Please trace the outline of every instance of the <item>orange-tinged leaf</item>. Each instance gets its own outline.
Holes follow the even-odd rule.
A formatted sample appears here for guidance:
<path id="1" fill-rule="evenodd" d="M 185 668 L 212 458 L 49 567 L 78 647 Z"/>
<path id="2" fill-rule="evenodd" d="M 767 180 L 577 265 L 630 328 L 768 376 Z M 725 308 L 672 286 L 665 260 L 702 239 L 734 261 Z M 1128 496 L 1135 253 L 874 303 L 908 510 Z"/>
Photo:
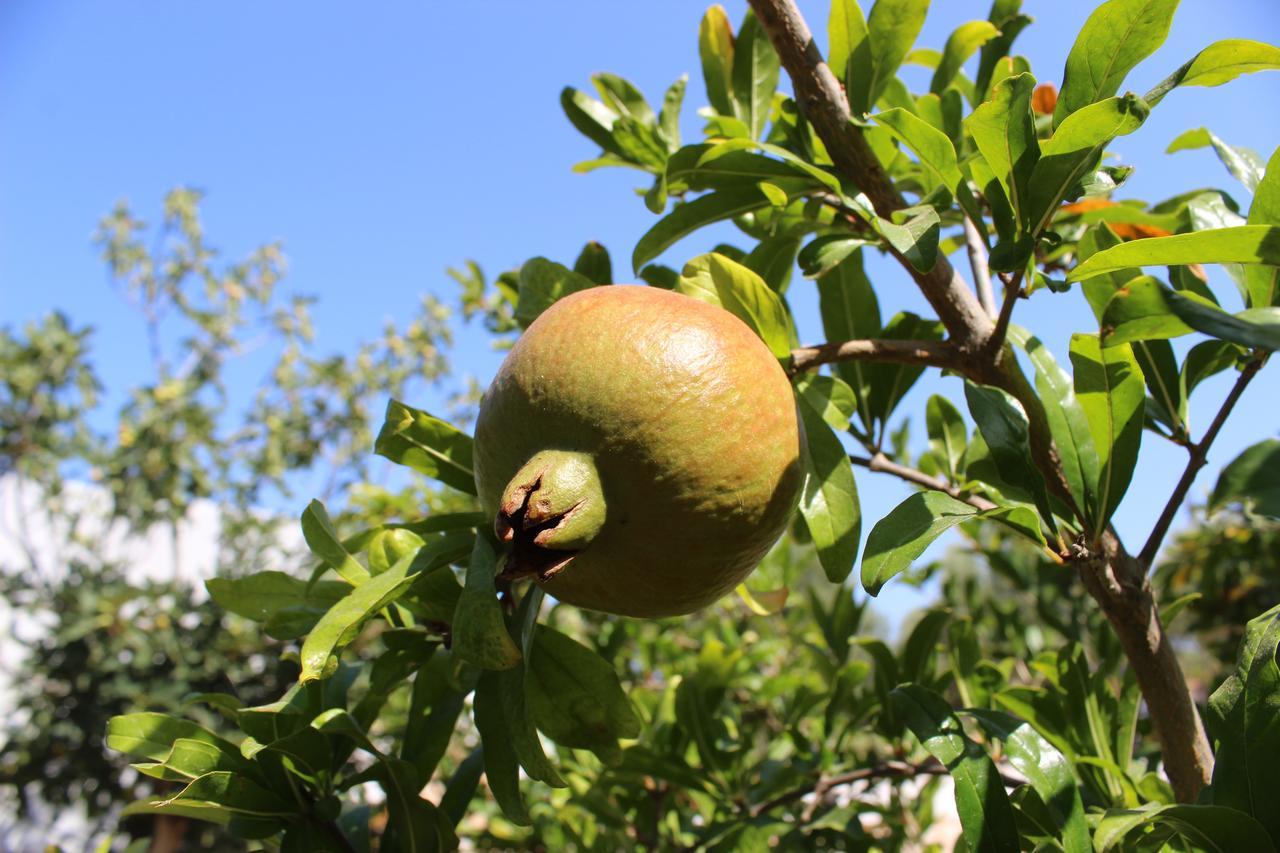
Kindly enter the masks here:
<path id="1" fill-rule="evenodd" d="M 1172 232 L 1156 226 L 1136 223 L 1109 223 L 1111 228 L 1122 240 L 1134 240 L 1155 237 L 1162 237 L 1171 236 Z"/>
<path id="2" fill-rule="evenodd" d="M 1060 209 L 1060 213 L 1064 215 L 1081 214 L 1095 210 L 1115 206 L 1117 203 L 1108 199 L 1100 198 L 1088 198 L 1077 202 L 1065 205 Z"/>

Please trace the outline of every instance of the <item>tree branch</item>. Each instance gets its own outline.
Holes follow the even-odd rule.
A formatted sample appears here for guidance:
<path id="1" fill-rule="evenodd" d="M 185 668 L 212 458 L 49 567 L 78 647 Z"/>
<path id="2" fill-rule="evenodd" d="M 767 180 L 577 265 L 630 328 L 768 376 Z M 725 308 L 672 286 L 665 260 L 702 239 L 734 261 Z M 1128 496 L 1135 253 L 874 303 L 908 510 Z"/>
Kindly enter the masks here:
<path id="1" fill-rule="evenodd" d="M 1016 274 L 1000 273 L 999 276 L 1004 287 L 1004 297 L 995 328 L 988 341 L 987 348 L 993 358 L 997 356 L 1005 341 L 1015 305 L 1021 293 L 1021 287 L 1022 271 Z"/>
<path id="2" fill-rule="evenodd" d="M 790 371 L 792 375 L 830 363 L 854 360 L 924 365 L 957 370 L 961 364 L 960 352 L 953 346 L 944 342 L 883 339 L 858 339 L 841 342 L 835 342 L 797 348 L 791 352 L 792 361 Z"/>
<path id="3" fill-rule="evenodd" d="M 878 215 L 886 219 L 906 205 L 866 141 L 860 129 L 855 125 L 839 83 L 822 57 L 802 16 L 791 0 L 748 0 L 792 81 L 797 104 L 817 131 L 840 174 L 867 195 Z M 939 255 L 934 267 L 927 274 L 915 270 L 900 253 L 890 250 L 916 282 L 956 343 L 962 348 L 978 348 L 990 334 L 993 324 L 970 289 L 944 256 Z"/>
<path id="4" fill-rule="evenodd" d="M 1085 583 L 1117 633 L 1139 683 L 1160 740 L 1165 764 L 1178 799 L 1191 803 L 1212 775 L 1212 752 L 1178 660 L 1162 628 L 1144 566 L 1128 554 L 1113 531 L 1103 531 L 1095 544 L 1101 552 L 1080 564 Z M 792 81 L 797 104 L 819 135 L 841 177 L 866 193 L 878 215 L 886 219 L 906 205 L 853 121 L 842 90 L 818 50 L 806 23 L 792 0 L 748 0 Z M 1029 419 L 1030 453 L 1051 492 L 1073 506 L 1042 402 L 1014 358 L 1002 358 L 1004 336 L 979 303 L 972 290 L 942 256 L 928 273 L 918 273 L 901 255 L 893 253 L 915 281 L 947 329 L 950 341 L 964 355 L 964 374 L 972 380 L 1002 388 L 1022 404 Z"/>
<path id="5" fill-rule="evenodd" d="M 810 783 L 799 786 L 762 803 L 752 806 L 749 810 L 751 817 L 755 818 L 775 808 L 797 801 L 812 793 L 821 798 L 833 788 L 861 781 L 884 779 L 902 779 L 920 776 L 945 776 L 950 772 L 942 763 L 933 760 L 915 765 L 900 761 L 890 760 L 877 765 L 832 776 L 819 776 Z M 1025 784 L 1024 780 L 1001 774 L 1001 780 L 1007 789 Z"/>
<path id="6" fill-rule="evenodd" d="M 995 504 L 980 496 L 967 494 L 961 489 L 943 480 L 931 476 L 921 471 L 894 462 L 882 453 L 877 453 L 870 457 L 851 455 L 849 460 L 854 464 L 872 471 L 887 473 L 924 488 L 945 493 L 982 511 L 997 508 Z"/>
<path id="7" fill-rule="evenodd" d="M 1207 463 L 1208 452 L 1223 425 L 1247 386 L 1265 363 L 1266 356 L 1252 358 L 1246 365 L 1199 443 L 1188 446 L 1189 458 L 1186 467 L 1138 557 L 1138 561 L 1148 569 L 1153 563 L 1159 548 L 1198 473 Z"/>
<path id="8" fill-rule="evenodd" d="M 963 222 L 969 259 L 979 302 L 989 316 L 995 316 L 997 312 L 988 262 L 987 248 L 977 226 L 966 216 Z"/>

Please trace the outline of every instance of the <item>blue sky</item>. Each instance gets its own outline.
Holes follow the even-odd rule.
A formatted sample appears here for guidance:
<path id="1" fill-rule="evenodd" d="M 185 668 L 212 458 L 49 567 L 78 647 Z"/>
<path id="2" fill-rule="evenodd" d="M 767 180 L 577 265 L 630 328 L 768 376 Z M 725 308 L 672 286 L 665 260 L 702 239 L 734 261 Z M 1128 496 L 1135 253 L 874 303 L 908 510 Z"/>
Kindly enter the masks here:
<path id="1" fill-rule="evenodd" d="M 291 265 L 287 288 L 315 294 L 322 350 L 346 350 L 378 332 L 385 318 L 408 314 L 427 290 L 451 299 L 454 287 L 443 270 L 475 257 L 491 275 L 539 253 L 568 263 L 588 238 L 611 249 L 620 276 L 635 241 L 654 220 L 631 190 L 645 183 L 637 173 L 610 171 L 574 176 L 569 167 L 596 151 L 565 122 L 556 101 L 562 85 L 587 86 L 589 73 L 605 69 L 633 79 L 654 101 L 681 72 L 691 77 L 683 124 L 686 140 L 701 136 L 695 108 L 705 103 L 696 54 L 696 27 L 705 5 L 667 0 L 644 3 L 310 3 L 48 2 L 9 0 L 0 6 L 0 324 L 19 324 L 58 307 L 94 327 L 99 372 L 115 395 L 143 375 L 146 356 L 138 319 L 109 285 L 89 240 L 97 220 L 121 197 L 154 220 L 162 193 L 181 183 L 207 190 L 204 214 L 208 239 L 233 258 L 265 240 L 282 239 Z M 1269 154 L 1280 141 L 1280 73 L 1252 75 L 1217 89 L 1179 89 L 1168 97 L 1139 132 L 1113 146 L 1122 161 L 1140 165 L 1122 195 L 1154 200 L 1197 186 L 1223 186 L 1246 205 L 1249 198 L 1208 152 L 1159 153 L 1182 130 L 1206 124 L 1224 139 Z M 1165 46 L 1131 74 L 1127 86 L 1141 93 L 1214 39 L 1242 36 L 1280 44 L 1280 6 L 1273 0 L 1186 0 Z M 1181 470 L 1184 455 L 1147 434 L 1141 466 L 1116 525 L 1136 550 Z M 1072 40 L 1092 5 L 1029 0 L 1023 5 L 1038 20 L 1015 43 L 1042 81 L 1057 81 Z M 1222 435 L 1194 494 L 1203 494 L 1236 450 L 1275 431 L 1275 367 L 1258 379 Z M 1034 329 L 1064 361 L 1068 335 L 1093 322 L 1079 296 L 1042 293 L 1019 307 L 1017 321 Z M 919 44 L 939 48 L 957 23 L 987 15 L 986 1 L 938 0 Z M 872 263 L 884 313 L 925 307 L 904 274 L 890 264 Z M 454 357 L 457 367 L 486 381 L 498 364 L 481 329 L 463 328 Z M 858 474 L 869 523 L 907 493 L 882 477 Z M 820 337 L 812 286 L 799 282 L 793 298 L 806 341 Z M 722 229 L 678 243 L 663 259 L 676 266 L 732 233 Z M 1227 386 L 1219 380 L 1198 391 L 1192 421 L 1202 431 Z M 923 381 L 901 411 L 920 411 L 927 392 L 961 397 L 956 380 Z M 821 44 L 825 39 L 826 3 L 800 3 Z M 730 19 L 740 20 L 746 3 L 729 2 Z M 919 90 L 928 76 L 917 68 L 909 82 Z M 1219 288 L 1229 306 L 1236 297 L 1230 285 Z"/>

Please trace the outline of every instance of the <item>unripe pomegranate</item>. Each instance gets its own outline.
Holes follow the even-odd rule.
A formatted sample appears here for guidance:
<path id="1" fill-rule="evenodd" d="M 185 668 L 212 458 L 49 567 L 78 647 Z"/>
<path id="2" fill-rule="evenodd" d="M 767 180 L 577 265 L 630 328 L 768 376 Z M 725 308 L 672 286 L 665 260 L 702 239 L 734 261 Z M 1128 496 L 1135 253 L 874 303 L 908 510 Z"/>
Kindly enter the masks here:
<path id="1" fill-rule="evenodd" d="M 475 474 L 479 495 L 500 539 L 511 545 L 501 571 L 508 578 L 531 577 L 559 600 L 592 609 L 636 617 L 660 617 L 695 612 L 735 588 L 754 568 L 783 531 L 797 503 L 804 477 L 800 454 L 803 435 L 790 385 L 776 358 L 748 326 L 723 309 L 677 293 L 652 287 L 615 285 L 586 289 L 557 301 L 533 322 L 509 353 L 482 401 L 475 436 Z"/>

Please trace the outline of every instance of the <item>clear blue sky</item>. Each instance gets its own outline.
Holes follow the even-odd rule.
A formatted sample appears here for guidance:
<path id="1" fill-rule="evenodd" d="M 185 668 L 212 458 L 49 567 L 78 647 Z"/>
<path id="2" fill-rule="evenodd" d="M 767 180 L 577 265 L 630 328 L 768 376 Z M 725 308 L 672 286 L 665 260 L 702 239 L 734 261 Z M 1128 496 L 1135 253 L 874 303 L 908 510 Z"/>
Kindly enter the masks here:
<path id="1" fill-rule="evenodd" d="M 701 135 L 693 109 L 705 103 L 696 54 L 696 28 L 705 5 L 685 2 L 305 3 L 48 2 L 9 0 L 0 5 L 0 324 L 22 323 L 57 307 L 94 326 L 98 368 L 114 395 L 141 377 L 146 354 L 138 319 L 110 287 L 89 238 L 98 218 L 123 196 L 153 220 L 163 192 L 182 183 L 208 190 L 204 211 L 209 240 L 233 257 L 269 239 L 282 239 L 291 264 L 287 287 L 321 297 L 316 313 L 323 349 L 344 350 L 377 333 L 385 318 L 413 311 L 421 292 L 454 295 L 443 269 L 474 257 L 492 274 L 539 254 L 569 262 L 587 238 L 606 243 L 621 274 L 635 241 L 654 219 L 630 190 L 644 182 L 628 171 L 570 174 L 571 165 L 596 153 L 564 120 L 556 100 L 563 85 L 586 86 L 592 71 L 609 70 L 632 79 L 654 100 L 682 72 L 691 78 L 684 120 L 686 140 Z M 1123 161 L 1141 164 L 1122 195 L 1155 200 L 1197 186 L 1224 186 L 1246 205 L 1249 198 L 1208 152 L 1159 154 L 1178 132 L 1204 124 L 1228 141 L 1269 154 L 1280 141 L 1280 73 L 1248 76 L 1221 88 L 1176 90 L 1138 133 L 1113 146 Z M 1185 0 L 1165 46 L 1130 76 L 1127 88 L 1143 92 L 1213 39 L 1242 36 L 1280 44 L 1280 5 L 1273 0 Z M 1058 82 L 1070 43 L 1093 4 L 1026 0 L 1026 11 L 1038 19 L 1015 43 L 1041 80 Z M 1147 434 L 1139 474 L 1116 522 L 1132 548 L 1138 548 L 1182 467 L 1182 452 Z M 1271 367 L 1248 392 L 1193 493 L 1201 496 L 1236 450 L 1276 431 L 1276 369 Z M 1020 306 L 1017 321 L 1032 327 L 1064 359 L 1069 333 L 1092 327 L 1080 296 L 1042 293 Z M 987 15 L 987 0 L 937 2 L 919 44 L 939 48 L 957 23 Z M 907 279 L 892 265 L 873 263 L 884 312 L 925 307 Z M 484 381 L 498 364 L 481 329 L 461 330 L 454 361 Z M 907 493 L 900 485 L 860 471 L 864 508 L 870 523 Z M 806 341 L 820 337 L 812 288 L 800 282 L 794 298 Z M 722 230 L 679 243 L 663 259 L 676 266 L 730 233 Z M 1198 393 L 1192 421 L 1202 429 L 1226 388 L 1219 380 Z M 956 380 L 920 384 L 902 411 L 921 410 L 925 393 L 960 394 Z M 821 43 L 825 41 L 826 3 L 800 3 Z M 726 3 L 732 20 L 740 20 L 745 2 Z M 1236 298 L 1230 285 L 1218 288 L 1230 306 Z"/>

